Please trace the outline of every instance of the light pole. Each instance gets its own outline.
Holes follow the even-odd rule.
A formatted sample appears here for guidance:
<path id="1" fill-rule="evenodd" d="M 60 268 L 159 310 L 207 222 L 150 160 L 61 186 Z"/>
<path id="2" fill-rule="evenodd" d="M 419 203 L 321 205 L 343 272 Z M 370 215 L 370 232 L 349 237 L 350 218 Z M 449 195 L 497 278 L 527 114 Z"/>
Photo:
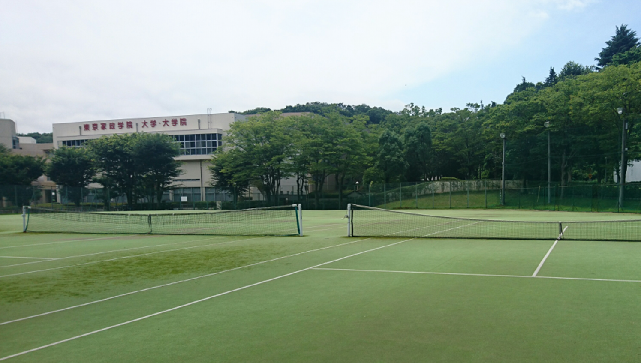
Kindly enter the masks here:
<path id="1" fill-rule="evenodd" d="M 551 204 L 551 140 L 549 127 L 551 122 L 547 121 L 544 124 L 544 125 L 548 131 L 547 133 L 548 135 L 548 205 Z"/>
<path id="2" fill-rule="evenodd" d="M 626 176 L 627 163 L 625 163 L 626 139 L 626 134 L 627 124 L 625 121 L 625 117 L 621 116 L 623 114 L 623 108 L 617 108 L 617 112 L 622 118 L 621 155 L 620 167 L 619 178 L 619 209 L 623 208 L 624 188 Z"/>
<path id="3" fill-rule="evenodd" d="M 505 204 L 505 166 L 506 144 L 506 137 L 505 133 L 501 133 L 500 136 L 502 140 L 503 145 L 502 164 L 502 174 L 501 195 L 501 205 L 504 206 Z"/>
<path id="4" fill-rule="evenodd" d="M 355 183 L 355 191 L 358 191 L 358 187 L 359 183 L 357 180 Z"/>

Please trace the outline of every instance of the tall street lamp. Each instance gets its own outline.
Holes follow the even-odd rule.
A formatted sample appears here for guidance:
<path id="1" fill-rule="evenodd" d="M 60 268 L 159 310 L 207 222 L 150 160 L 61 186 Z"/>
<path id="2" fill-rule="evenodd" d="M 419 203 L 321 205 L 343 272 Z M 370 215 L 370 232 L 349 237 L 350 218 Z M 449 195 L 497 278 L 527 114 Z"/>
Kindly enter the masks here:
<path id="1" fill-rule="evenodd" d="M 505 133 L 501 133 L 500 136 L 502 140 L 503 145 L 502 164 L 502 176 L 501 195 L 501 205 L 505 206 L 505 166 L 506 144 L 506 137 Z"/>
<path id="2" fill-rule="evenodd" d="M 621 152 L 620 170 L 619 175 L 619 209 L 623 208 L 624 188 L 626 176 L 627 163 L 625 163 L 626 139 L 626 134 L 627 124 L 625 121 L 625 117 L 621 117 L 622 121 Z M 623 114 L 623 108 L 617 108 L 617 112 L 620 116 Z"/>
<path id="3" fill-rule="evenodd" d="M 547 121 L 544 124 L 544 125 L 548 131 L 547 133 L 548 135 L 548 205 L 551 204 L 551 140 L 549 127 L 551 122 Z"/>

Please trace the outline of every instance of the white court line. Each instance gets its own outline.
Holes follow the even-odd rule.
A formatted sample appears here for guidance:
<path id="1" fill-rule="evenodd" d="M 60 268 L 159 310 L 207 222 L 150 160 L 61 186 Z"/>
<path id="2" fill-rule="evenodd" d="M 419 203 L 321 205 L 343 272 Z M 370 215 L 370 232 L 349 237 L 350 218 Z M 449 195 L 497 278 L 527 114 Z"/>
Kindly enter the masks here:
<path id="1" fill-rule="evenodd" d="M 60 258 L 52 258 L 34 257 L 14 256 L 0 256 L 0 258 L 19 259 L 28 259 L 47 260 L 56 260 Z M 16 265 L 9 265 L 5 266 L 0 266 L 1 267 L 5 267 L 14 266 Z M 35 263 L 33 262 L 27 262 L 29 263 L 24 263 L 26 264 Z M 45 261 L 35 261 L 38 262 L 47 262 Z M 15 264 L 18 265 L 24 265 L 22 264 Z"/>
<path id="2" fill-rule="evenodd" d="M 120 235 L 118 236 L 103 237 L 97 238 L 81 239 L 67 240 L 50 242 L 33 244 L 23 245 L 8 246 L 0 247 L 0 249 L 16 248 L 27 247 L 47 245 L 56 244 L 76 242 L 92 241 L 108 239 L 113 239 L 127 237 L 152 237 L 148 235 Z"/>
<path id="3" fill-rule="evenodd" d="M 207 274 L 191 278 L 151 287 L 129 292 L 106 298 L 68 307 L 51 311 L 4 322 L 0 322 L 0 325 L 4 325 L 37 317 L 51 314 L 98 303 L 138 293 L 186 282 L 195 280 L 241 269 L 255 266 L 283 259 L 332 248 L 339 247 L 371 239 L 371 238 L 370 238 L 347 242 L 341 244 L 323 247 L 275 258 L 237 267 L 230 269 Z"/>
<path id="4" fill-rule="evenodd" d="M 325 265 L 343 260 L 352 257 L 373 251 L 393 246 L 416 238 L 411 238 L 386 245 L 363 251 L 346 256 L 309 267 L 268 279 L 210 296 L 168 309 L 117 324 L 62 340 L 0 358 L 0 361 L 19 356 L 32 352 L 40 350 L 91 335 L 108 330 L 133 323 L 139 321 L 173 311 L 215 298 L 235 292 L 243 290 L 269 282 L 287 277 Z"/>
<path id="5" fill-rule="evenodd" d="M 78 255 L 69 256 L 57 258 L 50 258 L 44 260 L 60 260 L 74 258 L 91 256 L 103 254 L 108 253 L 120 252 L 154 247 L 165 246 L 188 243 L 206 240 L 213 239 L 211 238 L 204 238 L 202 239 L 178 242 L 165 243 L 161 244 L 144 246 L 127 248 L 123 248 L 115 250 L 97 252 L 93 253 Z M 39 263 L 45 262 L 49 261 L 32 261 L 30 262 L 1 266 L 0 267 L 1 268 L 20 266 Z"/>
<path id="6" fill-rule="evenodd" d="M 562 231 L 562 232 L 554 242 L 550 249 L 548 251 L 534 272 L 532 276 L 536 277 L 546 260 L 560 239 L 562 238 L 563 234 L 568 227 L 567 225 Z"/>
<path id="7" fill-rule="evenodd" d="M 74 267 L 93 264 L 104 262 L 108 262 L 116 260 L 125 259 L 156 254 L 190 249 L 215 245 L 224 244 L 260 238 L 265 238 L 263 237 L 255 237 L 257 238 L 252 238 L 235 240 L 223 242 L 180 248 L 158 251 L 151 252 L 142 254 L 119 257 L 109 259 L 77 264 L 57 267 L 24 272 L 4 275 L 0 275 L 0 278 L 23 275 L 54 270 Z M 206 240 L 206 239 L 202 239 L 199 241 Z M 215 238 L 208 238 L 213 239 Z"/>
<path id="8" fill-rule="evenodd" d="M 330 268 L 313 268 L 313 270 L 341 271 L 364 272 L 398 273 L 405 274 L 420 274 L 443 275 L 466 276 L 489 277 L 500 277 L 523 278 L 546 279 L 571 280 L 594 281 L 619 282 L 624 282 L 641 283 L 641 280 L 608 279 L 590 278 L 568 277 L 544 276 L 513 275 L 491 274 L 460 273 L 442 272 L 405 271 L 385 270 L 352 269 Z"/>

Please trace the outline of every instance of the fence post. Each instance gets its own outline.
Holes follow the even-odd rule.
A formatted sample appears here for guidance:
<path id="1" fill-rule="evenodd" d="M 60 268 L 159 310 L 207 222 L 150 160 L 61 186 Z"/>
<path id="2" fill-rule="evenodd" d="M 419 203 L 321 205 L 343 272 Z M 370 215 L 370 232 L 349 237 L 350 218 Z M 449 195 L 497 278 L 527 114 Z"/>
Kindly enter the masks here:
<path id="1" fill-rule="evenodd" d="M 487 183 L 484 183 L 484 187 L 485 201 L 485 209 L 487 209 L 488 208 L 487 203 Z"/>
<path id="2" fill-rule="evenodd" d="M 384 196 L 384 204 L 386 204 L 386 183 L 383 184 L 384 194 L 383 192 Z"/>
<path id="3" fill-rule="evenodd" d="M 451 204 L 452 198 L 452 183 L 451 181 L 448 183 L 449 187 L 449 207 L 451 210 L 452 206 L 452 202 Z"/>
<path id="4" fill-rule="evenodd" d="M 371 206 L 371 181 L 370 184 L 368 186 L 368 206 L 372 207 Z"/>
<path id="5" fill-rule="evenodd" d="M 415 185 L 415 199 L 416 209 L 418 209 L 418 182 L 416 182 Z"/>
<path id="6" fill-rule="evenodd" d="M 572 190 L 572 202 L 571 211 L 574 211 L 575 196 L 574 189 L 573 187 Z"/>
<path id="7" fill-rule="evenodd" d="M 402 184 L 403 183 L 399 182 L 399 208 L 402 208 Z"/>
<path id="8" fill-rule="evenodd" d="M 435 192 L 433 188 L 432 190 L 432 209 L 434 209 L 435 205 Z"/>
<path id="9" fill-rule="evenodd" d="M 467 195 L 467 208 L 469 208 L 469 184 L 466 183 Z"/>

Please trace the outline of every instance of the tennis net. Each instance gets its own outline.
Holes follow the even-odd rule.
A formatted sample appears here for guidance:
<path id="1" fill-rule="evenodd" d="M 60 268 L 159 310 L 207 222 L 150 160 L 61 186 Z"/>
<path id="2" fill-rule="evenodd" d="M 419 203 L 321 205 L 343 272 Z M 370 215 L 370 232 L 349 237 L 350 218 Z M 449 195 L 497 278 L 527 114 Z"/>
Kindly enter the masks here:
<path id="1" fill-rule="evenodd" d="M 349 204 L 348 209 L 348 235 L 362 237 L 400 237 L 433 238 L 488 239 L 518 239 L 553 240 L 559 238 L 571 240 L 616 241 L 641 241 L 641 220 L 592 221 L 588 222 L 545 222 L 472 219 L 451 217 L 433 216 L 409 212 L 388 210 L 354 204 Z"/>
<path id="2" fill-rule="evenodd" d="M 24 207 L 24 232 L 94 233 L 115 234 L 191 234 L 214 235 L 273 235 L 277 236 L 302 235 L 302 216 L 300 205 L 294 204 L 285 206 L 224 211 L 195 213 L 167 213 L 149 214 L 127 213 L 102 213 L 94 212 L 82 213 L 48 209 Z"/>

